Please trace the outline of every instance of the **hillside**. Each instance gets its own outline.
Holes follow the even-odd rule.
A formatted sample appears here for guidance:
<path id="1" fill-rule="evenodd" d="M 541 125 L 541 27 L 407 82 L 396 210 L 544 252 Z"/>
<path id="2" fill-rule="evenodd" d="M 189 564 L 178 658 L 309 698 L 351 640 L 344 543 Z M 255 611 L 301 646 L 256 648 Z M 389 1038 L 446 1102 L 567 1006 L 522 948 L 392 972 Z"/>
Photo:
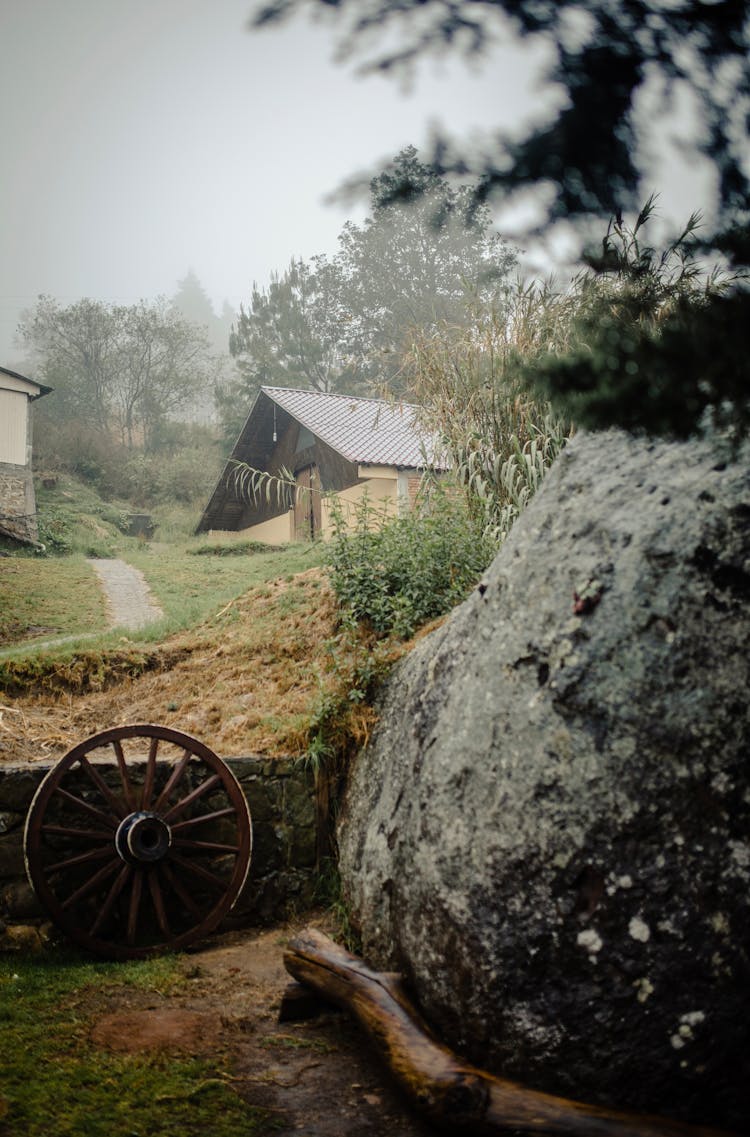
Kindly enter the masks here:
<path id="1" fill-rule="evenodd" d="M 280 579 L 247 591 L 195 629 L 173 635 L 158 645 L 123 644 L 112 649 L 77 650 L 64 659 L 47 653 L 0 662 L 0 681 L 7 687 L 0 709 L 0 762 L 57 758 L 79 739 L 106 727 L 134 721 L 156 721 L 195 734 L 223 756 L 260 752 L 271 755 L 304 753 L 307 743 L 307 727 L 321 693 L 333 683 L 326 669 L 326 642 L 335 632 L 335 609 L 320 569 L 314 568 L 289 580 Z"/>

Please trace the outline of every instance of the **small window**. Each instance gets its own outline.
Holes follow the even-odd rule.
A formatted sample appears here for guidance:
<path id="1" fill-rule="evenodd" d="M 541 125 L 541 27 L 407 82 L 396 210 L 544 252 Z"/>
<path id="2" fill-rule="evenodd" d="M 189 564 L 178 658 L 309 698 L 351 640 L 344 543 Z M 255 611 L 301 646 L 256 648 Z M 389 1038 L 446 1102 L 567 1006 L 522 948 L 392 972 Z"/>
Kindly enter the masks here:
<path id="1" fill-rule="evenodd" d="M 300 426 L 295 452 L 298 453 L 313 446 L 315 442 L 315 437 L 311 431 L 305 426 Z"/>

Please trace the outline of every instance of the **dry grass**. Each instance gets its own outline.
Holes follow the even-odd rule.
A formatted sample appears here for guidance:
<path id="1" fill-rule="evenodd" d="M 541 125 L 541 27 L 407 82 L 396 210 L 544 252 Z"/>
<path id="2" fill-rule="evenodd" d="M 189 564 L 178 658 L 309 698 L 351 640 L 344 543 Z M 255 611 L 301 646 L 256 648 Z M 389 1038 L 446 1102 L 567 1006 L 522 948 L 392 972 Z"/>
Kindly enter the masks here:
<path id="1" fill-rule="evenodd" d="M 60 661 L 37 679 L 33 690 L 13 697 L 0 696 L 0 761 L 56 759 L 75 743 L 99 730 L 130 722 L 158 722 L 194 734 L 224 757 L 258 752 L 271 756 L 305 752 L 308 720 L 322 689 L 336 680 L 326 669 L 326 643 L 335 632 L 336 614 L 333 597 L 319 568 L 314 568 L 291 578 L 258 586 L 232 602 L 193 631 L 176 634 L 150 652 L 146 671 L 133 678 L 128 672 L 129 652 L 133 671 L 144 669 L 143 650 L 124 645 L 116 652 L 123 667 L 107 670 L 105 652 L 98 672 L 90 660 L 84 669 L 79 656 Z M 81 676 L 85 672 L 88 686 L 102 689 L 81 691 Z"/>

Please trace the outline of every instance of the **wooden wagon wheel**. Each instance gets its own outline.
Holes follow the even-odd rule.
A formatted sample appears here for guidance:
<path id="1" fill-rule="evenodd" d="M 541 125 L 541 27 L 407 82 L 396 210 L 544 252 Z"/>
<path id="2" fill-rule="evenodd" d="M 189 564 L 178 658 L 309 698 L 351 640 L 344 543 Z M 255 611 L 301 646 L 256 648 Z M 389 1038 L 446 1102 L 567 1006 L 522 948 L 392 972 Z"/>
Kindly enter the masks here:
<path id="1" fill-rule="evenodd" d="M 182 732 L 158 725 L 140 724 L 113 728 L 94 735 L 69 751 L 41 782 L 29 810 L 24 837 L 27 874 L 36 893 L 56 924 L 75 942 L 98 955 L 119 959 L 143 957 L 163 950 L 183 948 L 213 931 L 238 897 L 248 874 L 252 842 L 251 816 L 242 789 L 229 769 L 206 745 Z"/>

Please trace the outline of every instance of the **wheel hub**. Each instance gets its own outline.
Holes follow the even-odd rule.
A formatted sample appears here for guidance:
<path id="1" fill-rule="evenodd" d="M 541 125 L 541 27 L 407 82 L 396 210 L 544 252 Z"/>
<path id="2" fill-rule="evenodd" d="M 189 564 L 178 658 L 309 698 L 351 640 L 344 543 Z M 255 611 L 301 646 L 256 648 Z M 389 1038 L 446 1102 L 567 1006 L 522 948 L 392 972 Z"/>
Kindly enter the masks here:
<path id="1" fill-rule="evenodd" d="M 148 811 L 136 811 L 125 817 L 119 825 L 115 835 L 115 847 L 122 860 L 130 864 L 152 863 L 162 860 L 166 855 L 172 843 L 172 834 L 169 826 L 158 814 Z"/>

